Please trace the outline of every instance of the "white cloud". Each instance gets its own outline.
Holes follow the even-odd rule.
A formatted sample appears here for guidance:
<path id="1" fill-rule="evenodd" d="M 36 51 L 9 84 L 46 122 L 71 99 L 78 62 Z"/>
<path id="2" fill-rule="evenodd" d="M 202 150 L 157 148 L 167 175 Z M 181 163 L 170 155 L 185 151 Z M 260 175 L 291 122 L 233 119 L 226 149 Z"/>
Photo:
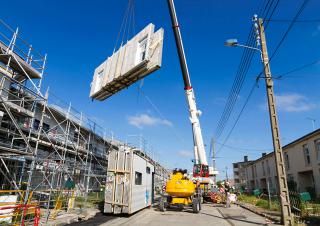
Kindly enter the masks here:
<path id="1" fill-rule="evenodd" d="M 290 112 L 304 112 L 309 111 L 317 107 L 317 104 L 313 103 L 305 96 L 295 93 L 292 93 L 288 94 L 283 94 L 275 95 L 276 101 L 276 106 L 279 111 Z M 262 108 L 266 109 L 266 103 Z"/>
<path id="2" fill-rule="evenodd" d="M 194 155 L 194 153 L 190 151 L 184 150 L 182 150 L 178 152 L 178 156 L 183 157 L 193 157 Z"/>
<path id="3" fill-rule="evenodd" d="M 140 129 L 141 129 L 145 126 L 154 126 L 159 125 L 172 126 L 173 124 L 169 120 L 153 117 L 147 114 L 141 114 L 139 115 L 133 116 L 129 116 L 128 119 L 128 123 Z"/>

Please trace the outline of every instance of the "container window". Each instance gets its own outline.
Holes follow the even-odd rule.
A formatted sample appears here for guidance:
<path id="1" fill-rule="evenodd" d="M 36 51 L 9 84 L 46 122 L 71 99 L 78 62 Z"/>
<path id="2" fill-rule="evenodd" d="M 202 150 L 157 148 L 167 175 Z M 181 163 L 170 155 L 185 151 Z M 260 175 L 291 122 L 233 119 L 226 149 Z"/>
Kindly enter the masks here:
<path id="1" fill-rule="evenodd" d="M 149 174 L 150 174 L 150 171 L 151 173 L 150 167 L 146 167 L 146 173 Z"/>
<path id="2" fill-rule="evenodd" d="M 136 171 L 135 174 L 135 185 L 142 185 L 142 173 Z"/>

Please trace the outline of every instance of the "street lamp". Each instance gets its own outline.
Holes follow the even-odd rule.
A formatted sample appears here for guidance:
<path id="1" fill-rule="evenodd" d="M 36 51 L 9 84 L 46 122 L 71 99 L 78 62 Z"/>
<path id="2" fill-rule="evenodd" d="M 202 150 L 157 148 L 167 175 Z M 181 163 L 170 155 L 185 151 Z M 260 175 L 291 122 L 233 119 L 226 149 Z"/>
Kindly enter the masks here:
<path id="1" fill-rule="evenodd" d="M 227 39 L 224 43 L 225 46 L 230 47 L 241 47 L 254 50 L 259 51 L 262 57 L 262 51 L 258 48 L 253 47 L 240 44 L 239 44 L 237 39 Z"/>
<path id="2" fill-rule="evenodd" d="M 311 121 L 312 123 L 313 130 L 315 130 L 315 125 L 316 119 L 309 117 L 306 118 L 306 119 Z"/>
<path id="3" fill-rule="evenodd" d="M 225 46 L 232 47 L 241 47 L 245 48 L 259 51 L 260 53 L 263 66 L 263 70 L 265 75 L 265 80 L 267 92 L 268 105 L 270 122 L 272 134 L 272 139 L 273 143 L 276 166 L 278 185 L 278 193 L 280 198 L 281 216 L 281 223 L 287 226 L 293 226 L 293 219 L 290 207 L 289 190 L 288 192 L 287 184 L 286 171 L 284 165 L 283 154 L 281 145 L 280 140 L 280 135 L 276 110 L 275 100 L 272 77 L 270 68 L 270 64 L 268 55 L 266 41 L 265 32 L 262 19 L 258 19 L 257 15 L 254 15 L 253 21 L 256 35 L 256 39 L 257 45 L 262 49 L 249 46 L 241 45 L 238 43 L 237 39 L 230 39 L 225 42 Z"/>

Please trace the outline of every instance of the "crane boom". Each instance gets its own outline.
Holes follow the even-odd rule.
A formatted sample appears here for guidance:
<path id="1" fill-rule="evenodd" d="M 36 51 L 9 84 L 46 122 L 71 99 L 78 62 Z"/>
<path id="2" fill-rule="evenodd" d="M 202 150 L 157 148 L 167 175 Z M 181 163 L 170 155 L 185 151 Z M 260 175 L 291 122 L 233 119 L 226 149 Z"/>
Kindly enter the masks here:
<path id="1" fill-rule="evenodd" d="M 208 164 L 205 151 L 202 134 L 200 125 L 199 116 L 201 115 L 201 111 L 198 110 L 196 106 L 196 102 L 193 87 L 192 89 L 189 73 L 186 59 L 184 51 L 182 39 L 173 0 L 167 0 L 169 8 L 172 25 L 173 30 L 180 63 L 180 65 L 183 77 L 185 94 L 186 96 L 189 109 L 190 119 L 192 126 L 194 147 L 195 165 L 201 166 L 204 166 L 205 170 L 208 171 Z"/>

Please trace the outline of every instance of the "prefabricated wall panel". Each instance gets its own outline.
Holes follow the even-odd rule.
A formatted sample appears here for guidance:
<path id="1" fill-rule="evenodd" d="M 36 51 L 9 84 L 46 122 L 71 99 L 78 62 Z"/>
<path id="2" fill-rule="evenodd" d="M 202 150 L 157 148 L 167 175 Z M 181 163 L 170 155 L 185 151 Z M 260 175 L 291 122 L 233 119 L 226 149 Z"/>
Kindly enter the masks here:
<path id="1" fill-rule="evenodd" d="M 154 166 L 146 159 L 136 154 L 132 149 L 124 149 L 114 150 L 109 153 L 108 160 L 107 179 L 106 183 L 104 213 L 122 214 L 121 213 L 131 214 L 144 208 L 152 204 L 153 187 L 152 178 L 154 174 Z M 135 177 L 137 173 L 141 174 L 141 181 L 138 185 Z"/>
<path id="2" fill-rule="evenodd" d="M 149 163 L 139 156 L 134 154 L 133 159 L 133 175 L 134 177 L 136 172 L 142 173 L 142 185 L 137 185 L 135 184 L 135 180 L 131 180 L 132 193 L 131 202 L 131 207 L 130 209 L 132 213 L 140 210 L 152 204 L 152 185 L 153 187 L 152 181 L 152 177 L 154 170 L 154 166 Z M 150 170 L 148 174 L 145 170 L 148 166 Z"/>
<path id="3" fill-rule="evenodd" d="M 99 100 L 103 100 L 109 97 L 123 89 L 128 87 L 137 81 L 145 77 L 161 67 L 162 58 L 163 40 L 164 32 L 162 28 L 155 32 L 154 32 L 154 24 L 150 24 L 146 27 L 130 40 L 110 57 L 95 69 L 93 80 L 91 84 L 90 97 Z"/>

